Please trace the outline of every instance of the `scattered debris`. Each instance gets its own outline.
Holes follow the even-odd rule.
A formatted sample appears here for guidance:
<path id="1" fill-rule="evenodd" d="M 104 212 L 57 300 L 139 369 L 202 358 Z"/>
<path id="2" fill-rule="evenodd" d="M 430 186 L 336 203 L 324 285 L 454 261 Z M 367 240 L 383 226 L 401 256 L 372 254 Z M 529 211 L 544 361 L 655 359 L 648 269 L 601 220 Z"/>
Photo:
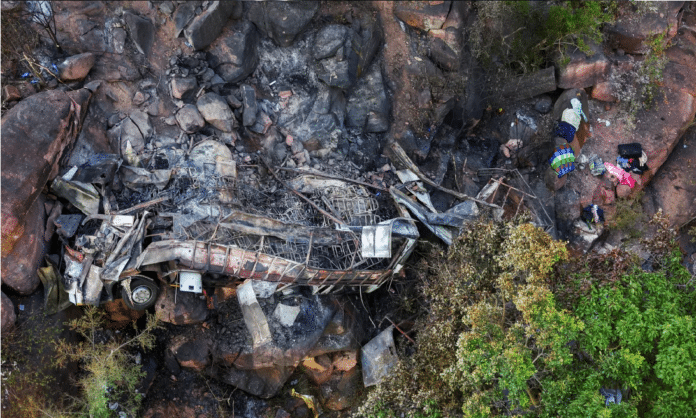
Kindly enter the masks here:
<path id="1" fill-rule="evenodd" d="M 373 386 L 380 383 L 398 363 L 398 359 L 394 342 L 393 334 L 394 326 L 392 325 L 383 331 L 364 346 L 361 348 L 361 363 L 363 374 L 363 382 L 365 387 Z"/>

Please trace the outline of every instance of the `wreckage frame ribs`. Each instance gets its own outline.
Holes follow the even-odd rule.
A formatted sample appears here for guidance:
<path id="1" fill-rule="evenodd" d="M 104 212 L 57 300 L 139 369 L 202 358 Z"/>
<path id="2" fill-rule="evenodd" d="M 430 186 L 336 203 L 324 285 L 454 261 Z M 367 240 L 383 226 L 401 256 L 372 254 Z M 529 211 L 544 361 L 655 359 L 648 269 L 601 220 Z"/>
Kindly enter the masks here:
<path id="1" fill-rule="evenodd" d="M 152 243 L 138 258 L 138 266 L 154 264 L 178 259 L 179 264 L 191 269 L 209 271 L 221 274 L 226 274 L 243 279 L 250 279 L 301 285 L 321 286 L 328 285 L 366 286 L 381 285 L 393 272 L 391 268 L 383 270 L 345 270 L 318 269 L 309 267 L 305 264 L 279 257 L 231 246 L 195 241 L 184 241 L 169 240 Z"/>

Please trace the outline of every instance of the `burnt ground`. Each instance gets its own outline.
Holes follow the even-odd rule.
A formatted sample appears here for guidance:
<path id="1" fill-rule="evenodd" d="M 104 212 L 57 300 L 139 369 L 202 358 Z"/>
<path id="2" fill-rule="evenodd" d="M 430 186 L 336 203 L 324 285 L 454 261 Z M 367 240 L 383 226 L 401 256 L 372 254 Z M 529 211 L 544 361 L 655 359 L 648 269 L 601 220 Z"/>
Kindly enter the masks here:
<path id="1" fill-rule="evenodd" d="M 535 110 L 537 98 L 511 103 L 507 106 L 484 109 L 475 127 L 454 138 L 440 125 L 433 124 L 433 106 L 418 106 L 418 95 L 426 87 L 441 99 L 445 98 L 442 85 L 453 80 L 435 81 L 426 74 L 417 77 L 408 67 L 415 64 L 421 45 L 409 43 L 409 34 L 401 28 L 394 14 L 392 2 L 374 2 L 370 8 L 367 4 L 346 2 L 322 2 L 321 16 L 327 22 L 335 22 L 365 13 L 380 17 L 389 47 L 382 48 L 377 59 L 382 61 L 392 106 L 389 132 L 383 135 L 366 135 L 364 139 L 371 155 L 380 153 L 385 143 L 408 136 L 411 129 L 420 138 L 430 138 L 414 157 L 422 170 L 428 177 L 442 180 L 442 186 L 475 196 L 491 177 L 477 174 L 479 169 L 516 167 L 529 183 L 543 184 L 544 155 L 551 139 L 553 120 L 551 113 L 541 113 Z M 149 373 L 144 382 L 146 393 L 143 408 L 148 417 L 240 416 L 249 417 L 275 417 L 280 409 L 290 412 L 294 418 L 313 416 L 303 402 L 289 394 L 292 389 L 300 393 L 319 395 L 317 388 L 309 382 L 301 367 L 296 370 L 275 398 L 264 400 L 180 366 L 167 350 L 172 339 L 182 334 L 182 326 L 189 333 L 201 332 L 212 324 L 224 322 L 228 334 L 239 339 L 244 332 L 240 314 L 233 305 L 213 313 L 203 324 L 180 326 L 168 324 L 156 331 L 157 347 L 142 357 Z M 431 248 L 441 245 L 426 229 L 419 228 L 425 239 L 414 252 L 402 276 L 371 294 L 350 293 L 345 296 L 362 314 L 363 344 L 376 335 L 392 321 L 408 334 L 419 312 L 421 301 L 417 299 L 418 265 L 429 256 Z M 18 335 L 39 335 L 58 332 L 60 337 L 77 338 L 62 325 L 67 320 L 80 315 L 80 309 L 75 307 L 45 319 L 42 314 L 42 295 L 40 290 L 29 297 L 18 296 L 6 290 L 18 309 Z M 174 29 L 172 19 L 163 19 L 157 28 L 159 34 L 147 62 L 129 43 L 127 56 L 135 62 L 144 75 L 156 81 L 155 90 L 160 97 L 168 97 L 167 81 L 163 74 L 169 66 L 169 61 L 182 47 L 181 41 L 168 36 Z M 31 342 L 26 362 L 13 372 L 34 371 L 32 375 L 47 375 L 47 381 L 30 381 L 23 387 L 41 391 L 49 381 L 51 387 L 65 387 L 64 395 L 76 396 L 80 391 L 74 384 L 77 366 L 53 370 L 45 358 L 51 358 L 49 340 Z M 498 148 L 510 138 L 511 125 L 519 119 L 518 115 L 531 118 L 537 125 L 536 132 L 526 138 L 526 151 L 507 159 Z M 367 173 L 346 165 L 337 164 L 331 168 L 335 174 L 385 185 L 393 184 L 397 181 L 393 173 L 377 170 L 389 160 L 379 155 Z M 262 176 L 264 171 L 254 154 L 262 146 L 249 138 L 241 138 L 236 156 L 250 156 L 249 166 L 239 169 L 246 176 Z M 132 109 L 133 86 L 123 82 L 112 83 L 111 91 L 117 98 L 107 111 L 126 112 Z M 160 117 L 150 118 L 156 131 L 167 134 L 173 128 L 164 122 L 164 116 L 173 114 L 177 107 L 167 99 L 160 102 Z M 22 408 L 17 396 L 28 395 L 9 392 L 3 393 L 3 411 L 9 414 Z M 450 207 L 455 200 L 449 194 L 432 191 L 433 204 L 441 211 Z M 686 254 L 694 253 L 696 246 L 686 233 L 692 222 L 681 228 L 679 239 Z M 3 333 L 3 347 L 10 351 L 24 347 L 25 340 L 8 338 Z M 146 2 L 128 2 L 125 6 L 144 15 L 153 13 Z M 94 130 L 105 129 L 107 112 L 103 109 L 94 109 L 102 125 L 95 124 Z M 470 122 L 450 117 L 445 124 L 456 130 Z M 620 231 L 614 231 L 607 241 L 618 245 L 627 237 Z M 395 332 L 396 345 L 410 347 L 409 339 Z M 63 12 L 61 25 L 72 27 L 77 25 Z M 112 13 L 119 6 L 106 2 L 102 14 Z M 552 104 L 561 95 L 561 90 L 547 94 Z M 325 413 L 329 417 L 348 416 L 350 411 Z M 690 158 L 673 155 L 676 164 L 681 165 Z M 131 203 L 146 200 L 152 196 L 129 197 Z M 644 225 L 637 225 L 640 236 L 650 233 Z M 3 386 L 10 382 L 3 364 Z M 351 143 L 343 143 L 344 153 L 349 156 Z M 126 332 L 120 322 L 109 327 Z M 687 183 L 676 186 L 690 188 L 689 179 L 679 178 Z M 696 145 L 691 142 L 682 144 L 696 150 Z M 106 102 L 105 97 L 98 97 L 95 102 Z M 654 191 L 647 189 L 647 200 Z M 664 174 L 668 182 L 671 174 Z M 278 93 L 269 89 L 268 94 Z"/>

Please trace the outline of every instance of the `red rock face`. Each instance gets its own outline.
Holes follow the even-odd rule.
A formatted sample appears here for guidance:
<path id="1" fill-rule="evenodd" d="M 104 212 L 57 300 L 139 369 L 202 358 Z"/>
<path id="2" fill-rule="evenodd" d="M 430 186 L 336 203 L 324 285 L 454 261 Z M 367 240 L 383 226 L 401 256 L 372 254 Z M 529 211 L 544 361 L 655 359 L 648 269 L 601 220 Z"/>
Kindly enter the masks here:
<path id="1" fill-rule="evenodd" d="M 38 288 L 40 281 L 36 271 L 41 266 L 46 250 L 46 243 L 44 239 L 44 231 L 46 219 L 44 208 L 44 197 L 40 194 L 25 217 L 25 224 L 22 228 L 23 232 L 21 238 L 16 241 L 11 252 L 2 258 L 2 282 L 21 294 L 28 295 Z"/>
<path id="2" fill-rule="evenodd" d="M 21 102 L 7 112 L 2 121 L 3 140 L 1 145 L 2 161 L 2 253 L 3 257 L 11 253 L 17 240 L 22 236 L 27 213 L 46 183 L 57 175 L 61 157 L 66 149 L 72 145 L 80 131 L 91 95 L 88 90 L 84 89 L 68 94 L 58 90 L 47 91 L 32 96 Z"/>

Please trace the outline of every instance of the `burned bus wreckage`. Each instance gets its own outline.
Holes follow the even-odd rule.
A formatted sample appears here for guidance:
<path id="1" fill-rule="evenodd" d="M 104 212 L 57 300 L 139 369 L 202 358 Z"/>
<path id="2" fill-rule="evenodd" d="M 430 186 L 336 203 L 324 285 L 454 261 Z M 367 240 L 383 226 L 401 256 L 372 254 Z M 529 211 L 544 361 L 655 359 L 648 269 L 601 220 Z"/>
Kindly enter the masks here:
<path id="1" fill-rule="evenodd" d="M 503 182 L 501 177 L 488 185 L 476 199 L 443 188 L 427 179 L 396 144 L 393 159 L 401 183 L 388 189 L 366 183 L 316 172 L 271 167 L 259 154 L 258 165 L 249 160 L 242 165 L 254 168 L 255 175 L 237 175 L 237 164 L 227 146 L 212 140 L 203 140 L 187 153 L 158 153 L 146 164 L 132 156 L 100 155 L 56 178 L 49 189 L 67 205 L 56 204 L 49 218 L 61 242 L 61 255 L 48 257 L 48 267 L 38 270 L 47 294 L 47 311 L 57 311 L 71 304 L 96 304 L 122 297 L 129 308 L 143 310 L 155 305 L 162 286 L 172 286 L 183 292 L 203 293 L 209 287 L 236 287 L 246 280 L 266 282 L 275 292 L 293 286 L 312 286 L 313 293 L 326 293 L 346 287 L 360 287 L 366 292 L 376 289 L 401 270 L 420 237 L 417 220 L 447 244 L 451 244 L 461 226 L 477 217 L 481 207 L 498 218 L 527 207 L 540 227 L 553 228 L 547 213 L 529 204 L 536 199 L 530 191 Z M 444 213 L 436 212 L 422 183 L 449 191 L 461 202 Z"/>

